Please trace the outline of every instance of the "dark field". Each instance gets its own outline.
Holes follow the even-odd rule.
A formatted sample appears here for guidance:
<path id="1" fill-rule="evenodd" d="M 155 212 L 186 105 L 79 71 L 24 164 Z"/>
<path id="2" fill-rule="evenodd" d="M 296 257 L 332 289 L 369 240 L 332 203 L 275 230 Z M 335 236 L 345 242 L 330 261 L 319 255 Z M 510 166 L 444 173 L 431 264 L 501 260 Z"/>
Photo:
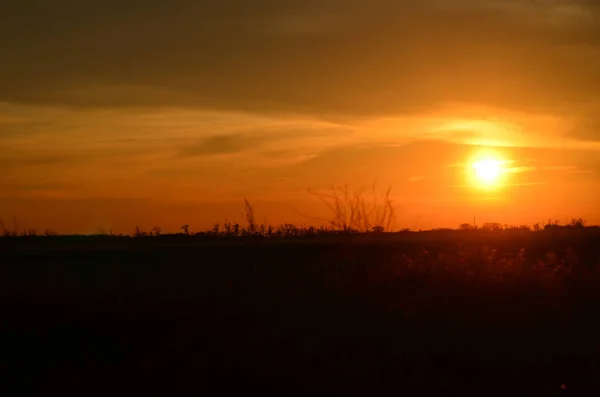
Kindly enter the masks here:
<path id="1" fill-rule="evenodd" d="M 126 392 L 131 395 L 235 392 L 267 394 L 364 394 L 381 393 L 411 396 L 477 395 L 486 396 L 600 395 L 600 244 L 598 229 L 589 228 L 580 230 L 517 233 L 453 232 L 389 234 L 270 240 L 245 238 L 204 242 L 193 236 L 167 236 L 140 238 L 98 237 L 29 237 L 0 239 L 0 290 L 2 297 L 2 372 L 21 393 L 75 392 L 82 395 Z"/>

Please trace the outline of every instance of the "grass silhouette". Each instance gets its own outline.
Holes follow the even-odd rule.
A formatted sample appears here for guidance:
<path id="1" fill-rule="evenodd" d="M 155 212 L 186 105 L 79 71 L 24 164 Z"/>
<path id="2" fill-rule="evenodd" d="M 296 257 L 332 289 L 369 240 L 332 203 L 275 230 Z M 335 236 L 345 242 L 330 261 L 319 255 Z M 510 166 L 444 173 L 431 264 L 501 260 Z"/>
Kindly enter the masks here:
<path id="1" fill-rule="evenodd" d="M 24 393 L 53 389 L 102 392 L 129 387 L 137 393 L 220 392 L 258 391 L 269 394 L 305 394 L 317 390 L 330 393 L 397 393 L 410 396 L 437 395 L 537 396 L 548 395 L 597 396 L 600 322 L 600 229 L 576 218 L 564 225 L 554 221 L 529 227 L 494 224 L 464 224 L 453 230 L 442 229 L 418 232 L 392 230 L 396 213 L 388 190 L 367 200 L 367 189 L 352 191 L 346 187 L 333 187 L 330 193 L 313 192 L 331 210 L 332 218 L 322 227 L 285 224 L 276 226 L 258 224 L 250 200 L 244 200 L 244 225 L 228 223 L 194 234 L 186 224 L 178 234 L 167 234 L 159 226 L 146 233 L 138 227 L 130 237 L 104 233 L 88 236 L 68 236 L 25 230 L 19 233 L 0 222 L 0 288 L 3 319 L 2 335 L 3 367 Z"/>

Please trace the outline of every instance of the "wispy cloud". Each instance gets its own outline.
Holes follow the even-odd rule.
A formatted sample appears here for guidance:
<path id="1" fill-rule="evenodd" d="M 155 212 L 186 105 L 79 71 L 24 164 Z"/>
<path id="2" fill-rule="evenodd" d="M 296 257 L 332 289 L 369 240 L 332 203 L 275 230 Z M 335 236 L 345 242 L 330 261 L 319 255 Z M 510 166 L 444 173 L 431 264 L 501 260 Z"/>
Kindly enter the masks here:
<path id="1" fill-rule="evenodd" d="M 265 136 L 244 134 L 239 134 L 210 136 L 201 140 L 200 142 L 194 145 L 187 145 L 180 150 L 179 155 L 184 157 L 205 156 L 211 156 L 237 153 L 248 150 L 255 150 L 259 148 L 267 138 Z"/>
<path id="2" fill-rule="evenodd" d="M 101 10 L 90 2 L 53 1 L 31 7 L 26 0 L 4 6 L 0 21 L 6 34 L 0 38 L 0 44 L 6 42 L 4 58 L 12 61 L 0 64 L 0 100 L 13 103 L 54 104 L 96 108 L 180 107 L 229 111 L 250 111 L 263 114 L 357 115 L 377 117 L 415 113 L 454 101 L 479 103 L 499 108 L 568 115 L 584 104 L 597 100 L 600 89 L 597 79 L 600 27 L 594 22 L 600 14 L 598 6 L 590 1 L 440 0 L 398 1 L 323 0 L 316 2 L 276 2 L 268 0 L 234 0 L 178 1 L 178 6 L 167 11 L 160 2 L 132 0 L 125 6 L 115 0 L 106 0 Z M 348 46 L 348 39 L 356 36 L 360 31 L 360 38 Z M 113 8 L 127 17 L 116 17 Z"/>

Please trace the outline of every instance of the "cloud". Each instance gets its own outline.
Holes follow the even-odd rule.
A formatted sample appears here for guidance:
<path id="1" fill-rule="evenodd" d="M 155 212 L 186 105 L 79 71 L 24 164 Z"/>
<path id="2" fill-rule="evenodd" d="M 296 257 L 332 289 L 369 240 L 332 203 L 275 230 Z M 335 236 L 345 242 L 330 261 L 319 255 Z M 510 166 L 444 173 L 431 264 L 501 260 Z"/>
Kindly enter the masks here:
<path id="1" fill-rule="evenodd" d="M 176 106 L 260 112 L 310 113 L 320 115 L 382 115 L 418 112 L 451 101 L 484 103 L 492 106 L 545 113 L 569 114 L 580 105 L 600 100 L 600 25 L 594 22 L 600 8 L 591 1 L 453 1 L 331 0 L 288 2 L 268 0 L 219 0 L 159 2 L 135 0 L 124 3 L 111 0 L 102 2 L 58 0 L 48 4 L 25 0 L 5 6 L 0 17 L 0 44 L 4 50 L 0 74 L 0 100 L 12 102 L 65 104 L 75 106 L 133 107 L 142 106 Z"/>
<path id="2" fill-rule="evenodd" d="M 600 117 L 597 116 L 600 114 L 600 107 L 593 110 L 595 111 L 591 114 L 587 114 L 581 117 L 580 119 L 575 121 L 573 127 L 568 130 L 568 136 L 579 139 L 583 139 L 593 141 L 600 141 Z"/>
<path id="3" fill-rule="evenodd" d="M 188 143 L 180 147 L 178 155 L 182 157 L 213 157 L 217 155 L 225 155 L 246 153 L 266 157 L 274 161 L 291 155 L 297 160 L 312 156 L 314 152 L 322 151 L 332 146 L 338 146 L 358 142 L 353 130 L 343 125 L 323 122 L 315 120 L 297 120 L 282 118 L 284 119 L 273 119 L 250 127 L 229 132 L 205 136 L 195 143 Z"/>
<path id="4" fill-rule="evenodd" d="M 4 170 L 4 171 L 15 168 L 15 169 L 28 166 L 37 167 L 62 164 L 66 163 L 70 160 L 62 156 L 42 155 L 17 156 L 9 155 L 0 155 L 0 169 Z"/>
<path id="5" fill-rule="evenodd" d="M 241 134 L 221 135 L 210 136 L 201 140 L 198 144 L 185 146 L 180 150 L 180 155 L 185 157 L 204 156 L 209 156 L 227 154 L 238 153 L 247 150 L 252 150 L 260 147 L 266 138 L 262 136 L 251 135 L 239 133 Z"/>
<path id="6" fill-rule="evenodd" d="M 1 181 L 4 190 L 0 194 L 0 199 L 8 197 L 18 197 L 16 198 L 31 197 L 58 198 L 63 197 L 67 198 L 71 196 L 71 190 L 78 187 L 71 184 L 67 184 L 58 182 L 25 181 L 19 180 L 21 181 Z"/>
<path id="7" fill-rule="evenodd" d="M 26 122 L 26 119 L 10 115 L 8 115 L 0 114 L 0 123 L 3 127 L 3 128 L 7 125 L 20 124 Z"/>

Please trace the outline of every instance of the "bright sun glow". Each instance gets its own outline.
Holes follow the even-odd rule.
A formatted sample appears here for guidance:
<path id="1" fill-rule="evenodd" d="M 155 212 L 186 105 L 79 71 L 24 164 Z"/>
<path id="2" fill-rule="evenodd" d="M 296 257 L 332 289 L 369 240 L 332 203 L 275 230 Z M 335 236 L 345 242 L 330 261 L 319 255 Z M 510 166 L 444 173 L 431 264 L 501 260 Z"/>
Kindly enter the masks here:
<path id="1" fill-rule="evenodd" d="M 465 162 L 468 184 L 480 190 L 489 191 L 495 191 L 505 186 L 508 181 L 509 176 L 511 172 L 509 165 L 512 161 L 506 159 L 506 154 L 502 151 L 498 149 L 488 148 L 483 148 L 473 153 L 471 157 Z"/>
<path id="2" fill-rule="evenodd" d="M 502 172 L 502 163 L 500 160 L 490 159 L 484 159 L 474 163 L 473 166 L 477 180 L 481 183 L 487 184 L 488 185 L 497 183 L 500 176 Z"/>

